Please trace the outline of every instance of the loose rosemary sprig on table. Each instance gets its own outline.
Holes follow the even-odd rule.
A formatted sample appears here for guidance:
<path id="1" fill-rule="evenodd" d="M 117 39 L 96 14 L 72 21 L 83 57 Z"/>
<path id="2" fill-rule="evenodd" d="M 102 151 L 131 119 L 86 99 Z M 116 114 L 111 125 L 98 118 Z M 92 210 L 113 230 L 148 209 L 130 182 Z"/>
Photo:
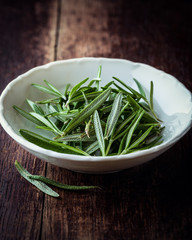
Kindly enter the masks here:
<path id="1" fill-rule="evenodd" d="M 149 100 L 144 89 L 137 79 L 133 79 L 138 87 L 137 91 L 118 78 L 113 76 L 113 80 L 104 86 L 100 87 L 101 79 L 101 66 L 99 66 L 97 77 L 88 82 L 90 78 L 86 78 L 73 87 L 68 83 L 63 91 L 59 90 L 46 80 L 44 80 L 46 86 L 38 84 L 31 84 L 38 90 L 55 97 L 35 102 L 27 98 L 27 103 L 31 109 L 31 113 L 26 111 L 17 106 L 13 106 L 16 111 L 35 124 L 36 128 L 52 132 L 52 138 L 50 139 L 28 130 L 24 129 L 20 129 L 20 134 L 29 141 L 41 147 L 58 152 L 62 153 L 83 155 L 85 156 L 94 155 L 101 156 L 120 155 L 149 148 L 162 143 L 162 123 L 158 118 L 155 112 L 153 101 L 154 85 L 152 81 L 150 83 Z"/>
<path id="2" fill-rule="evenodd" d="M 100 187 L 96 186 L 80 186 L 63 184 L 50 179 L 43 176 L 35 175 L 30 174 L 18 161 L 15 161 L 15 166 L 18 171 L 22 177 L 23 177 L 29 182 L 35 186 L 40 190 L 46 194 L 53 197 L 59 197 L 59 194 L 52 190 L 47 184 L 63 189 L 68 190 L 74 190 L 72 191 L 81 190 L 86 190 L 90 189 L 99 188 L 100 190 Z"/>

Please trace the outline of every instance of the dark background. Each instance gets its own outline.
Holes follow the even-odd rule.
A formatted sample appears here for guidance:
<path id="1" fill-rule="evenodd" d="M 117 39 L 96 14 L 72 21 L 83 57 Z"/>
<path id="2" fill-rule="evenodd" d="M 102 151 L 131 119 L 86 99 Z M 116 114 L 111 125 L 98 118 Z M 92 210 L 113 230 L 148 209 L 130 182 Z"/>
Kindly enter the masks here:
<path id="1" fill-rule="evenodd" d="M 173 239 L 184 240 L 192 240 L 192 212 L 191 181 L 192 163 L 191 159 L 192 151 L 192 134 L 191 130 L 173 147 L 159 157 L 143 165 L 117 173 L 102 175 L 88 175 L 73 172 L 50 165 L 26 152 L 6 134 L 0 126 L 0 240 L 43 239 L 110 239 L 169 240 Z M 88 56 L 121 58 L 148 64 L 171 74 L 177 78 L 192 92 L 192 1 L 139 1 L 129 0 L 125 1 L 93 0 L 34 0 L 22 1 L 0 0 L 0 94 L 8 83 L 19 75 L 36 66 L 56 60 Z M 67 184 L 92 185 L 99 185 L 103 189 L 84 192 L 72 192 L 56 189 L 62 198 L 57 199 L 46 196 L 20 177 L 14 166 L 15 159 L 24 165 L 31 173 L 43 175 Z"/>

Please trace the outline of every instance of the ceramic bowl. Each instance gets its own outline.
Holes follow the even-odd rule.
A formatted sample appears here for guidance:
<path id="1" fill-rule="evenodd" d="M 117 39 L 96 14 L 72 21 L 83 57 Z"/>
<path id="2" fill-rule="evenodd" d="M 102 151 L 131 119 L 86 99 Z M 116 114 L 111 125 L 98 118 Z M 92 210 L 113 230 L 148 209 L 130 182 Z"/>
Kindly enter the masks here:
<path id="1" fill-rule="evenodd" d="M 164 72 L 147 65 L 120 59 L 94 58 L 81 58 L 52 62 L 42 66 L 36 67 L 18 77 L 9 83 L 1 95 L 0 100 L 0 122 L 5 131 L 18 143 L 25 149 L 39 158 L 58 166 L 75 171 L 87 173 L 104 173 L 118 171 L 132 167 L 146 162 L 160 155 L 176 143 L 191 127 L 192 113 L 192 103 L 191 92 L 187 90 L 183 84 L 179 82 L 176 78 Z M 44 79 L 55 85 L 57 88 L 62 89 L 64 84 L 68 83 L 75 84 L 87 77 L 94 78 L 97 73 L 98 65 L 102 65 L 102 83 L 103 85 L 112 80 L 112 76 L 118 77 L 132 87 L 137 89 L 133 78 L 138 79 L 145 89 L 149 91 L 151 79 L 154 83 L 154 107 L 158 116 L 162 120 L 165 127 L 163 134 L 163 143 L 150 149 L 136 152 L 125 155 L 103 157 L 97 156 L 82 156 L 59 153 L 39 147 L 27 141 L 20 136 L 18 130 L 21 128 L 37 131 L 30 122 L 18 114 L 12 107 L 14 104 L 23 108 L 26 98 L 33 100 L 42 100 L 43 96 L 30 85 L 36 83 L 42 84 Z"/>

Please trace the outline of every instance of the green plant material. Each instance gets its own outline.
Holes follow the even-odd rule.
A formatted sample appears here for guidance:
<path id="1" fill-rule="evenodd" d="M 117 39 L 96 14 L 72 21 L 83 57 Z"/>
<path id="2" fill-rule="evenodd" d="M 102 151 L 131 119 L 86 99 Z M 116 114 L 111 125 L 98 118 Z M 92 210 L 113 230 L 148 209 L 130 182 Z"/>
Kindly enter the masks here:
<path id="1" fill-rule="evenodd" d="M 118 155 L 120 155 L 122 151 L 123 151 L 125 147 L 125 143 L 127 138 L 127 133 L 125 134 L 124 135 L 120 143 L 118 151 Z"/>
<path id="2" fill-rule="evenodd" d="M 138 88 L 141 94 L 144 98 L 145 99 L 146 99 L 146 95 L 144 90 L 142 86 L 139 81 L 137 81 L 134 77 L 133 79 L 137 85 Z"/>
<path id="3" fill-rule="evenodd" d="M 114 79 L 120 83 L 126 88 L 137 98 L 142 98 L 143 96 L 135 90 L 126 84 L 121 80 L 119 78 L 113 77 Z"/>
<path id="4" fill-rule="evenodd" d="M 97 78 L 97 79 L 101 80 L 101 78 L 102 66 L 100 65 L 98 69 Z"/>
<path id="5" fill-rule="evenodd" d="M 100 190 L 100 187 L 96 186 L 81 186 L 71 185 L 63 184 L 59 182 L 52 180 L 43 176 L 36 175 L 32 175 L 28 177 L 31 179 L 36 180 L 37 180 L 48 184 L 62 189 L 69 190 L 74 190 L 72 191 L 79 190 L 83 190 L 92 189 L 99 188 Z"/>
<path id="6" fill-rule="evenodd" d="M 96 141 L 94 142 L 87 147 L 85 151 L 89 154 L 91 155 L 91 154 L 96 152 L 99 148 L 99 146 L 98 141 Z"/>
<path id="7" fill-rule="evenodd" d="M 42 85 L 38 84 L 32 84 L 32 86 L 45 93 L 49 93 L 48 94 L 63 98 L 65 99 L 65 96 L 53 86 L 45 80 L 44 81 L 45 83 L 49 85 L 49 87 L 46 87 Z"/>
<path id="8" fill-rule="evenodd" d="M 69 124 L 65 129 L 63 135 L 63 136 L 67 134 L 69 132 L 76 127 L 87 118 L 96 110 L 97 110 L 108 97 L 111 91 L 110 87 L 109 89 L 106 90 L 97 97 L 82 110 Z"/>
<path id="9" fill-rule="evenodd" d="M 90 139 L 90 129 L 92 122 L 92 115 L 89 120 L 86 124 L 85 128 L 85 132 L 88 138 Z"/>
<path id="10" fill-rule="evenodd" d="M 92 135 L 94 133 L 92 129 L 90 133 L 91 135 L 90 134 L 88 137 L 86 132 L 84 133 L 80 133 L 72 134 L 62 137 L 60 139 L 56 139 L 54 140 L 60 141 L 73 142 L 71 141 L 78 142 L 82 142 L 80 141 L 87 142 L 92 142 L 96 140 L 96 136 L 94 135 Z"/>
<path id="11" fill-rule="evenodd" d="M 57 95 L 61 97 L 65 100 L 66 98 L 61 92 L 46 80 L 44 80 L 44 81 L 49 88 L 56 94 L 54 95 Z"/>
<path id="12" fill-rule="evenodd" d="M 154 111 L 153 97 L 154 89 L 154 85 L 152 80 L 150 83 L 150 97 L 149 101 L 147 100 L 145 92 L 141 84 L 135 79 L 134 80 L 136 83 L 140 92 L 143 97 L 144 102 L 145 100 L 145 106 L 144 103 L 141 103 L 144 108 L 150 110 L 153 115 L 154 116 L 156 120 L 160 121 Z"/>
<path id="13" fill-rule="evenodd" d="M 108 83 L 103 87 L 100 87 L 105 90 L 105 89 L 109 88 L 113 83 L 114 85 L 114 81 L 111 81 Z"/>
<path id="14" fill-rule="evenodd" d="M 153 109 L 153 93 L 154 89 L 153 91 L 154 87 L 152 80 L 150 83 L 150 106 L 152 111 Z"/>
<path id="15" fill-rule="evenodd" d="M 102 155 L 103 156 L 105 156 L 105 145 L 103 133 L 100 120 L 99 115 L 97 110 L 96 109 L 93 115 L 93 120 L 94 124 L 95 132 L 97 139 Z"/>
<path id="16" fill-rule="evenodd" d="M 53 98 L 44 100 L 36 101 L 36 104 L 56 104 L 60 102 L 60 98 L 56 97 L 58 98 Z"/>
<path id="17" fill-rule="evenodd" d="M 85 101 L 85 106 L 88 105 L 88 100 L 84 92 L 82 91 L 81 91 Z"/>
<path id="18" fill-rule="evenodd" d="M 46 194 L 53 197 L 59 197 L 59 194 L 54 191 L 44 183 L 44 182 L 29 178 L 32 176 L 25 168 L 24 170 L 23 166 L 17 161 L 15 161 L 15 166 L 18 171 L 22 177 L 23 177 L 29 182 L 35 186 L 40 190 Z"/>
<path id="19" fill-rule="evenodd" d="M 74 191 L 86 190 L 93 189 L 100 189 L 100 187 L 96 186 L 85 186 L 71 185 L 63 184 L 59 182 L 55 181 L 43 176 L 35 175 L 30 174 L 18 161 L 15 161 L 15 166 L 18 171 L 22 177 L 35 186 L 40 190 L 46 194 L 53 197 L 59 197 L 59 194 L 54 191 L 48 186 L 46 185 L 48 184 L 62 189 Z"/>
<path id="20" fill-rule="evenodd" d="M 135 96 L 131 93 L 127 91 L 118 85 L 119 84 L 113 83 L 116 88 L 122 92 L 126 94 L 129 94 L 133 96 L 133 97 Z M 115 90 L 116 93 L 119 93 L 117 92 L 119 91 Z M 113 89 L 113 91 L 114 91 L 114 90 Z"/>
<path id="21" fill-rule="evenodd" d="M 89 78 L 87 78 L 85 79 L 76 85 L 72 88 L 69 94 L 69 97 L 66 104 L 67 106 L 69 104 L 71 99 L 72 99 L 73 96 L 76 92 L 84 83 L 88 81 Z"/>
<path id="22" fill-rule="evenodd" d="M 67 97 L 67 93 L 71 85 L 72 84 L 67 83 L 69 84 L 66 84 L 64 92 L 64 96 Z"/>
<path id="23" fill-rule="evenodd" d="M 56 133 L 60 134 L 62 133 L 54 123 L 48 119 L 47 119 L 43 116 L 35 112 L 31 112 L 30 114 L 39 121 L 46 126 L 51 130 Z"/>
<path id="24" fill-rule="evenodd" d="M 128 152 L 130 149 L 138 147 L 139 144 L 146 139 L 146 138 L 149 134 L 153 127 L 153 126 L 149 127 L 142 135 L 143 136 L 141 136 L 134 142 L 125 150 L 123 151 L 125 151 L 124 154 Z"/>
<path id="25" fill-rule="evenodd" d="M 43 116 L 44 116 L 44 112 L 42 108 L 38 105 L 32 101 L 28 99 L 27 98 L 27 102 L 31 108 L 34 112 L 39 114 Z"/>
<path id="26" fill-rule="evenodd" d="M 94 78 L 89 82 L 87 78 L 71 88 L 70 84 L 66 84 L 62 92 L 45 80 L 46 87 L 39 84 L 33 84 L 34 87 L 44 92 L 57 96 L 54 98 L 34 102 L 28 99 L 27 102 L 33 111 L 27 112 L 16 106 L 12 107 L 24 117 L 34 123 L 36 128 L 42 131 L 50 131 L 51 134 L 49 139 L 27 130 L 21 129 L 20 134 L 29 141 L 43 148 L 63 153 L 83 155 L 110 156 L 122 154 L 127 154 L 131 152 L 149 148 L 157 145 L 162 142 L 162 132 L 163 128 L 161 122 L 156 115 L 154 108 L 154 99 L 153 101 L 154 85 L 151 80 L 149 94 L 147 94 L 139 81 L 133 78 L 139 90 L 137 91 L 118 78 L 115 77 L 105 85 L 100 87 L 102 85 L 101 74 L 102 66 L 99 66 L 96 78 Z"/>
<path id="27" fill-rule="evenodd" d="M 79 112 L 75 112 L 67 113 L 62 111 L 60 112 L 53 112 L 46 115 L 44 116 L 47 117 L 59 117 L 60 120 L 63 121 L 67 119 L 69 119 L 74 118 L 77 114 Z"/>
<path id="28" fill-rule="evenodd" d="M 143 109 L 144 111 L 145 109 L 141 107 L 137 102 L 138 101 L 136 101 L 129 95 L 127 95 L 127 98 L 129 102 L 133 109 L 137 111 L 138 110 Z M 147 112 L 145 110 L 144 114 L 144 117 L 146 121 L 151 122 L 157 123 L 158 121 L 157 119 L 152 116 Z"/>
<path id="29" fill-rule="evenodd" d="M 89 154 L 85 152 L 78 148 L 73 147 L 66 144 L 53 141 L 49 141 L 50 143 L 54 145 L 68 150 L 81 155 L 90 156 Z"/>
<path id="30" fill-rule="evenodd" d="M 29 113 L 14 105 L 13 108 L 24 117 L 34 123 L 41 126 L 42 125 L 43 125 L 41 121 L 40 121 Z"/>
<path id="31" fill-rule="evenodd" d="M 134 119 L 132 123 L 132 125 L 128 133 L 126 142 L 125 147 L 126 150 L 128 148 L 132 138 L 134 132 L 136 128 L 144 113 L 144 109 L 143 111 L 139 111 L 135 118 Z"/>
<path id="32" fill-rule="evenodd" d="M 132 112 L 132 114 L 125 119 L 118 127 L 116 130 L 116 131 L 113 137 L 115 138 L 115 136 L 116 136 L 123 131 L 121 130 L 125 128 L 124 127 L 128 125 L 128 124 L 135 116 L 137 112 Z"/>
<path id="33" fill-rule="evenodd" d="M 53 142 L 53 141 L 49 139 L 35 133 L 31 131 L 23 129 L 20 129 L 19 133 L 20 131 L 21 136 L 30 142 L 37 145 L 38 146 L 44 148 L 48 150 L 51 150 L 57 152 L 69 154 L 77 154 L 77 153 L 82 155 L 82 152 L 78 151 L 79 150 L 70 146 L 69 145 L 70 149 L 65 145 L 64 144 L 62 145 L 57 144 L 57 142 Z"/>
<path id="34" fill-rule="evenodd" d="M 96 98 L 94 97 L 100 96 L 98 95 L 102 93 L 102 91 L 93 92 L 95 91 L 88 93 L 85 95 L 88 101 L 89 100 Z M 85 99 L 82 93 L 81 95 L 75 96 L 70 100 L 70 103 L 79 102 L 85 101 Z"/>
<path id="35" fill-rule="evenodd" d="M 125 88 L 129 89 L 129 90 L 133 95 L 133 97 L 139 99 L 137 100 L 143 99 L 151 111 L 151 112 L 155 118 L 156 120 L 160 121 L 157 117 L 154 111 L 153 106 L 153 98 L 154 86 L 152 80 L 150 83 L 150 99 L 149 101 L 147 100 L 145 92 L 141 84 L 135 79 L 133 79 L 137 85 L 138 89 L 139 89 L 140 93 L 135 90 L 126 84 L 121 80 L 115 77 L 113 77 L 116 81 L 120 82 Z M 146 113 L 145 115 L 147 115 Z"/>
<path id="36" fill-rule="evenodd" d="M 117 94 L 114 100 L 111 111 L 107 119 L 107 122 L 105 130 L 105 138 L 108 139 L 112 134 L 116 126 L 116 124 L 118 120 L 120 114 L 121 108 L 122 98 L 122 94 L 121 92 Z"/>

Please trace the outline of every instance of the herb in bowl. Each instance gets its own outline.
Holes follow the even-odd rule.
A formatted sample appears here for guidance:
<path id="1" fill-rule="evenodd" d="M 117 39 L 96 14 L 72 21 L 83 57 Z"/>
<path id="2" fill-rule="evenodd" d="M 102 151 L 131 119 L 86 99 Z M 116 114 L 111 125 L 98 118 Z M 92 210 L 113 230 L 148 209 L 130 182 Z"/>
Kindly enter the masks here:
<path id="1" fill-rule="evenodd" d="M 53 137 L 50 139 L 26 129 L 20 129 L 20 134 L 27 140 L 43 148 L 62 153 L 83 155 L 87 156 L 91 155 L 96 156 L 106 156 L 127 154 L 136 151 L 147 149 L 162 143 L 162 132 L 163 128 L 161 120 L 158 119 L 154 109 L 153 98 L 154 86 L 152 80 L 150 84 L 149 99 L 148 99 L 143 87 L 138 80 L 134 79 L 139 91 L 137 91 L 118 78 L 112 76 L 112 81 L 106 85 L 100 87 L 101 79 L 101 66 L 99 66 L 97 77 L 89 81 L 89 77 L 72 87 L 68 83 L 62 92 L 44 79 L 46 85 L 32 84 L 35 89 L 54 96 L 45 100 L 35 102 L 28 99 L 26 100 L 31 109 L 31 113 L 26 111 L 17 106 L 12 107 L 23 116 L 34 123 L 35 127 L 52 133 Z"/>

